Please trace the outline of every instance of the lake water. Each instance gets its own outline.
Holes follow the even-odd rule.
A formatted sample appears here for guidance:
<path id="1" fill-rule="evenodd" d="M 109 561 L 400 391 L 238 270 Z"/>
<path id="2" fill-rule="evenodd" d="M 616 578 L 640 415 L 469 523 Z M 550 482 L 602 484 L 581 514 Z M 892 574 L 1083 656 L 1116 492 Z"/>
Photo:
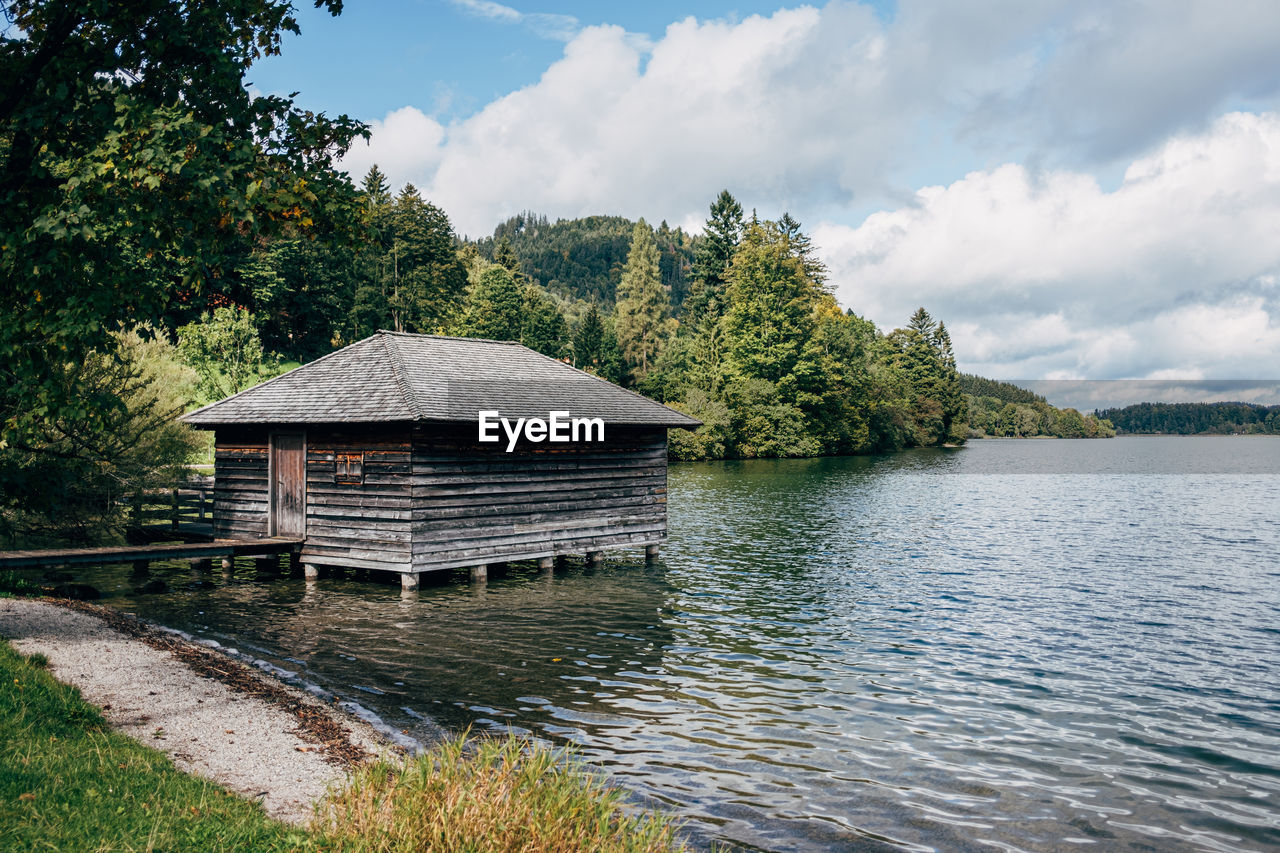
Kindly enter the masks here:
<path id="1" fill-rule="evenodd" d="M 188 568 L 172 565 L 157 571 L 174 589 L 161 595 L 134 595 L 127 574 L 81 573 L 108 593 L 107 603 L 260 658 L 376 713 L 395 728 L 425 737 L 433 720 L 450 727 L 513 728 L 577 748 L 624 787 L 685 817 L 695 844 L 725 842 L 744 849 L 1257 850 L 1280 845 L 1280 438 L 1126 438 L 1107 441 L 981 441 L 959 450 L 914 451 L 895 456 L 674 466 L 670 474 L 670 540 L 659 563 L 617 557 L 596 570 L 575 563 L 551 576 L 526 567 L 474 588 L 456 576 L 404 599 L 396 586 L 342 579 L 262 581 L 246 561 L 231 580 L 194 581 Z"/>

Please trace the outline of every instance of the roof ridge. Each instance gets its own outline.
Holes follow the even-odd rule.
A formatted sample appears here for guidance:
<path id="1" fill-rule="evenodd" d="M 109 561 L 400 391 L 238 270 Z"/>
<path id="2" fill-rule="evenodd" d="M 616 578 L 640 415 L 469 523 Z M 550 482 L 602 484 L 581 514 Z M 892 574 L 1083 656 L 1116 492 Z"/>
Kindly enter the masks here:
<path id="1" fill-rule="evenodd" d="M 438 340 L 447 340 L 497 344 L 517 346 L 524 346 L 518 341 L 502 340 L 462 336 L 402 332 L 379 329 L 377 334 L 416 338 L 422 338 Z"/>
<path id="2" fill-rule="evenodd" d="M 379 331 L 378 335 L 381 339 L 396 384 L 403 397 L 407 407 L 412 414 L 414 420 L 425 420 L 424 413 L 405 375 L 404 365 L 399 348 L 391 339 L 391 335 L 398 334 Z"/>
<path id="3" fill-rule="evenodd" d="M 375 333 L 324 355 L 312 361 L 304 363 L 292 369 L 263 381 L 226 397 L 181 415 L 179 419 L 184 419 L 233 401 L 244 395 L 257 390 L 328 359 L 353 347 L 377 337 L 378 333 Z"/>

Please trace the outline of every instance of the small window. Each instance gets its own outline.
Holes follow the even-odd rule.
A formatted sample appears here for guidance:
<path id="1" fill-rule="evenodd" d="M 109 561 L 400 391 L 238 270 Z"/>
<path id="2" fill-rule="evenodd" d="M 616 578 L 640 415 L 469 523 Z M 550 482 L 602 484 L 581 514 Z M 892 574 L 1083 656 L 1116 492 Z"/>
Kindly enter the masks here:
<path id="1" fill-rule="evenodd" d="M 358 484 L 363 484 L 363 453 L 337 453 L 335 457 L 335 483 Z"/>

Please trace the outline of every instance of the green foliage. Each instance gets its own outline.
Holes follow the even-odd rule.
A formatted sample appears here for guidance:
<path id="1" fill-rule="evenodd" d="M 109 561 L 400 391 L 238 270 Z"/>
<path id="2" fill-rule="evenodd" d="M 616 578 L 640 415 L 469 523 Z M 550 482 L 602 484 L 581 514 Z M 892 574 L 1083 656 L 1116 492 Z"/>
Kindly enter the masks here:
<path id="1" fill-rule="evenodd" d="M 726 400 L 730 408 L 735 439 L 735 455 L 745 458 L 766 457 L 803 457 L 820 455 L 823 449 L 817 438 L 812 435 L 805 414 L 796 406 L 785 401 L 775 384 L 759 378 L 738 379 L 726 388 Z"/>
<path id="2" fill-rule="evenodd" d="M 632 242 L 625 269 L 618 287 L 615 330 L 618 342 L 630 368 L 638 379 L 643 379 L 657 359 L 676 326 L 675 321 L 668 316 L 670 306 L 667 293 L 660 280 L 658 264 L 658 251 L 651 228 L 641 219 L 633 230 Z"/>
<path id="3" fill-rule="evenodd" d="M 509 270 L 495 264 L 485 264 L 483 269 L 478 272 L 467 296 L 464 311 L 451 331 L 458 336 L 517 341 L 521 339 L 523 330 L 524 296 Z"/>
<path id="4" fill-rule="evenodd" d="M 352 245 L 305 239 L 283 239 L 272 242 L 250 254 L 236 269 L 235 275 L 241 290 L 246 291 L 254 324 L 259 330 L 264 350 L 303 362 L 310 361 L 332 350 L 336 341 L 341 342 L 348 333 L 349 309 L 354 300 L 355 282 L 353 271 L 356 261 Z"/>
<path id="5" fill-rule="evenodd" d="M 22 442 L 0 450 L 0 476 L 7 485 L 0 508 L 0 533 L 12 544 L 70 540 L 96 542 L 118 538 L 123 529 L 128 498 L 144 490 L 168 486 L 185 478 L 185 466 L 203 446 L 197 433 L 174 418 L 188 407 L 195 391 L 196 376 L 180 362 L 173 346 L 146 328 L 116 335 L 110 349 L 89 352 L 81 363 L 59 365 L 58 382 L 82 395 L 79 408 L 64 407 L 57 418 L 44 422 Z"/>
<path id="6" fill-rule="evenodd" d="M 924 446 L 946 443 L 963 443 L 967 434 L 967 410 L 952 352 L 950 339 L 944 325 L 935 321 L 924 308 L 919 308 L 913 315 L 906 329 L 895 329 L 887 338 L 891 349 L 894 367 L 907 385 L 910 406 L 908 427 L 914 435 L 913 443 Z"/>
<path id="7" fill-rule="evenodd" d="M 478 240 L 474 244 L 483 257 L 506 266 L 515 258 L 523 275 L 559 298 L 612 307 L 631 244 L 635 222 L 618 216 L 594 216 L 551 223 L 545 216 L 526 212 L 510 218 L 495 229 L 494 236 Z M 688 293 L 696 241 L 679 229 L 671 229 L 663 222 L 654 235 L 659 252 L 659 273 L 663 286 L 668 289 L 673 306 L 679 307 Z M 504 240 L 511 250 L 510 256 L 502 247 Z"/>
<path id="8" fill-rule="evenodd" d="M 303 832 L 267 818 L 260 805 L 238 797 L 211 782 L 179 772 L 164 755 L 108 728 L 97 709 L 84 702 L 75 689 L 54 681 L 36 656 L 21 657 L 8 643 L 0 642 L 0 678 L 6 686 L 0 693 L 0 825 L 15 850 L 244 850 L 285 851 L 315 849 L 319 846 Z"/>
<path id="9" fill-rule="evenodd" d="M 1097 417 L 1111 423 L 1117 431 L 1136 434 L 1171 434 L 1192 435 L 1225 434 L 1280 435 L 1280 407 L 1237 402 L 1213 402 L 1209 403 L 1144 403 L 1098 411 Z"/>
<path id="10" fill-rule="evenodd" d="M 725 458 L 733 445 L 732 412 L 724 400 L 714 397 L 699 389 L 689 389 L 684 403 L 671 403 L 672 407 L 700 420 L 703 424 L 693 431 L 681 430 L 669 430 L 669 453 L 671 458 L 682 461 L 693 461 Z"/>
<path id="11" fill-rule="evenodd" d="M 782 384 L 784 397 L 788 397 L 805 343 L 812 336 L 814 328 L 814 310 L 821 292 L 816 282 L 809 278 L 786 236 L 773 223 L 753 223 L 747 226 L 742 242 L 734 256 L 728 272 L 727 307 L 724 319 L 727 357 L 731 372 L 740 377 Z"/>
<path id="12" fill-rule="evenodd" d="M 337 849 L 354 853 L 393 853 L 429 850 L 498 851 L 624 853 L 656 853 L 684 849 L 676 834 L 678 828 L 661 813 L 630 808 L 619 790 L 608 786 L 569 751 L 558 751 L 518 737 L 468 739 L 465 734 L 447 739 L 420 756 L 400 762 L 380 762 L 358 769 L 348 788 L 331 796 L 322 815 L 321 826 Z"/>
<path id="13" fill-rule="evenodd" d="M 1110 421 L 1101 419 L 1094 414 L 1084 415 L 1074 409 L 1057 409 L 1036 395 L 1032 402 L 1007 402 L 1000 397 L 967 395 L 970 436 L 1015 437 L 1105 438 L 1115 436 L 1115 430 Z"/>
<path id="14" fill-rule="evenodd" d="M 741 206 L 727 190 L 722 190 L 711 206 L 693 266 L 694 283 L 685 308 L 686 315 L 695 326 L 706 322 L 713 323 L 722 315 L 724 306 L 724 291 L 731 262 L 742 237 L 743 213 Z"/>
<path id="15" fill-rule="evenodd" d="M 556 358 L 562 357 L 569 342 L 567 324 L 556 302 L 537 284 L 528 284 L 524 287 L 520 341 L 523 345 L 543 354 Z"/>
<path id="16" fill-rule="evenodd" d="M 158 0 L 139 3 L 105 3 L 88 0 L 10 0 L 2 9 L 10 22 L 0 42 L 0 208 L 0 392 L 3 441 L 29 445 L 57 419 L 70 415 L 86 428 L 106 430 L 112 405 L 83 412 L 84 389 L 68 385 L 65 364 L 79 362 L 91 351 L 106 352 L 115 344 L 111 334 L 121 323 L 160 319 L 172 303 L 191 300 L 226 274 L 253 239 L 283 235 L 303 237 L 347 227 L 353 220 L 354 194 L 349 182 L 332 165 L 364 127 L 344 116 L 334 120 L 296 108 L 289 98 L 251 95 L 244 85 L 245 72 L 261 56 L 278 53 L 283 33 L 298 31 L 291 4 L 277 0 L 244 0 L 229 5 Z"/>
<path id="17" fill-rule="evenodd" d="M 365 337 L 381 328 L 419 333 L 439 333 L 455 319 L 456 309 L 468 284 L 467 270 L 457 253 L 452 225 L 442 209 L 422 199 L 414 185 L 407 184 L 393 201 L 381 172 L 374 165 L 362 183 L 366 215 L 375 237 L 363 246 L 356 268 L 351 317 L 353 338 Z"/>
<path id="18" fill-rule="evenodd" d="M 1033 405 L 1037 403 L 1047 403 L 1045 398 L 1026 389 L 1008 382 L 993 380 L 971 374 L 960 373 L 961 390 L 964 394 L 974 397 L 985 397 L 994 398 L 1000 401 Z"/>
<path id="19" fill-rule="evenodd" d="M 215 309 L 212 314 L 203 314 L 199 320 L 178 329 L 178 350 L 184 363 L 193 369 L 199 377 L 198 391 L 204 402 L 214 402 L 260 382 L 269 370 L 260 338 L 247 310 L 229 306 Z"/>

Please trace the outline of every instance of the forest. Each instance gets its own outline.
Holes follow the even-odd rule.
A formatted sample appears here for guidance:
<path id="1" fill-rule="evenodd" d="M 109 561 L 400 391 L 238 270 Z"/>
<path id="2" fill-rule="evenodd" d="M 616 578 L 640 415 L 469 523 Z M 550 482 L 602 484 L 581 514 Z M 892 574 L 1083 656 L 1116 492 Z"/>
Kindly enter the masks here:
<path id="1" fill-rule="evenodd" d="M 447 214 L 410 184 L 394 192 L 376 165 L 363 177 L 356 191 L 358 216 L 340 241 L 281 239 L 257 241 L 232 263 L 214 291 L 173 306 L 158 330 L 175 341 L 179 358 L 200 375 L 201 400 L 213 400 L 290 364 L 309 360 L 381 329 L 515 341 L 693 414 L 705 423 L 695 434 L 672 433 L 671 455 L 685 460 L 871 452 L 965 441 L 964 404 L 948 331 L 923 308 L 888 334 L 837 304 L 807 234 L 786 212 L 773 221 L 747 215 L 727 190 L 712 201 L 704 231 L 697 235 L 620 217 L 591 217 L 553 222 L 529 212 L 500 223 L 491 237 L 470 241 L 455 234 Z"/>
<path id="2" fill-rule="evenodd" d="M 787 211 L 747 214 L 728 190 L 711 200 L 700 234 L 610 215 L 552 222 L 534 211 L 515 215 L 478 240 L 459 236 L 445 211 L 410 184 L 394 188 L 377 166 L 354 179 L 339 167 L 343 153 L 370 133 L 359 121 L 310 112 L 287 97 L 261 95 L 244 86 L 245 72 L 299 29 L 290 3 L 256 0 L 234 5 L 0 2 L 18 37 L 4 36 L 0 60 L 7 84 L 0 96 L 0 417 L 0 534 L 12 540 L 44 530 L 91 539 L 116 522 L 121 499 L 173 481 L 207 451 L 207 439 L 173 420 L 185 409 L 223 397 L 383 329 L 513 340 L 687 412 L 704 422 L 696 432 L 672 431 L 671 456 L 683 460 L 864 453 L 961 443 L 971 434 L 1078 434 L 1091 423 L 1066 422 L 1042 402 L 965 394 L 947 326 L 922 307 L 890 331 L 839 305 L 809 236 Z M 968 405 L 984 418 L 972 431 Z M 317 3 L 337 15 L 341 1 Z"/>
<path id="3" fill-rule="evenodd" d="M 1157 403 L 1136 404 L 1120 408 L 1102 410 L 1097 414 L 1113 423 L 1118 432 L 1130 434 L 1220 435 L 1280 435 L 1280 405 L 1269 406 L 1238 402 L 1181 403 Z"/>
<path id="4" fill-rule="evenodd" d="M 1116 435 L 1115 428 L 1105 415 L 1083 414 L 1073 408 L 1056 408 L 1043 397 L 1011 383 L 993 380 L 970 374 L 961 374 L 960 381 L 966 403 L 970 438 L 1003 437 L 1107 438 Z"/>

